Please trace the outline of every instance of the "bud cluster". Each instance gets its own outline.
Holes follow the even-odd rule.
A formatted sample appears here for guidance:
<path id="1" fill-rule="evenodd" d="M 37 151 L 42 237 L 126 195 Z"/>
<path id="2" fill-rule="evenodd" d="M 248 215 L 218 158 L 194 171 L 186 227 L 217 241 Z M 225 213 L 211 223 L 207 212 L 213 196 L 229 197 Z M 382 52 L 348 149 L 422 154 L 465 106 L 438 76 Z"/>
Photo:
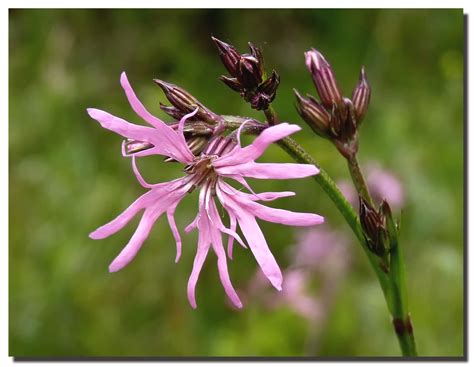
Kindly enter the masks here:
<path id="1" fill-rule="evenodd" d="M 317 134 L 332 141 L 344 156 L 349 157 L 357 152 L 357 130 L 361 123 L 369 105 L 371 90 L 367 80 L 364 68 L 362 67 L 358 83 L 355 88 L 350 99 L 343 96 L 337 83 L 331 66 L 326 60 L 321 53 L 313 49 L 305 53 L 307 67 L 310 72 L 319 97 L 320 101 L 309 95 L 305 98 L 300 95 L 298 91 L 294 90 L 296 97 L 296 106 L 299 114 Z"/>
<path id="2" fill-rule="evenodd" d="M 252 108 L 259 110 L 266 110 L 275 97 L 280 80 L 279 75 L 273 70 L 269 78 L 266 77 L 262 51 L 249 42 L 250 53 L 246 54 L 240 54 L 235 47 L 212 36 L 212 39 L 216 45 L 222 62 L 232 77 L 222 76 L 219 78 L 228 86 L 235 91 L 239 92 L 246 102 L 250 103 Z"/>

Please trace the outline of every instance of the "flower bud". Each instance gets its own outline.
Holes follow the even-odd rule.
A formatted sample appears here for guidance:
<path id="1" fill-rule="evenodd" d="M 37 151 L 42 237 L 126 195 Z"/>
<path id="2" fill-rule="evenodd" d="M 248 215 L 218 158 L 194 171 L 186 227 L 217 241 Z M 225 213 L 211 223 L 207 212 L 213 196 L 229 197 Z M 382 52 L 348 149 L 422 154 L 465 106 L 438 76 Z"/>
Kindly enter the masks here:
<path id="1" fill-rule="evenodd" d="M 193 112 L 197 107 L 199 109 L 194 118 L 211 123 L 222 122 L 222 117 L 216 114 L 207 108 L 188 92 L 182 88 L 170 83 L 168 83 L 158 79 L 154 79 L 154 82 L 160 86 L 171 104 L 176 108 L 174 109 L 171 107 L 161 107 L 163 111 L 176 118 L 182 114 L 180 118 L 186 114 Z"/>
<path id="2" fill-rule="evenodd" d="M 328 138 L 330 134 L 329 128 L 329 124 L 331 116 L 322 105 L 317 102 L 314 98 L 310 97 L 307 99 L 303 98 L 296 89 L 293 89 L 296 97 L 296 107 L 300 115 L 307 124 L 320 136 Z"/>
<path id="3" fill-rule="evenodd" d="M 204 136 L 192 136 L 186 141 L 189 148 L 194 155 L 197 156 L 201 153 L 206 146 L 209 140 L 209 138 Z"/>
<path id="4" fill-rule="evenodd" d="M 198 106 L 200 104 L 198 100 L 189 93 L 183 89 L 173 84 L 169 83 L 163 81 L 158 79 L 154 79 L 154 82 L 160 86 L 165 94 L 168 100 L 179 110 L 184 112 L 189 113 L 195 110 Z"/>
<path id="5" fill-rule="evenodd" d="M 371 89 L 366 77 L 365 70 L 363 66 L 360 73 L 359 81 L 353 92 L 352 96 L 352 100 L 354 107 L 357 120 L 357 124 L 359 125 L 364 117 L 369 105 L 371 94 Z"/>
<path id="6" fill-rule="evenodd" d="M 330 65 L 325 59 L 321 53 L 314 49 L 313 49 L 305 53 L 306 61 L 306 65 L 311 74 L 322 103 L 327 108 L 332 108 L 332 105 L 340 106 L 343 102 L 341 93 L 336 81 L 334 74 Z"/>
<path id="7" fill-rule="evenodd" d="M 380 213 L 373 209 L 367 201 L 361 197 L 359 197 L 359 215 L 361 224 L 368 248 L 372 252 L 380 257 L 384 256 L 386 252 L 387 232 L 385 226 L 385 217 Z"/>
<path id="8" fill-rule="evenodd" d="M 259 110 L 266 110 L 275 98 L 280 79 L 277 73 L 273 71 L 270 77 L 266 78 L 263 55 L 260 49 L 248 42 L 250 53 L 244 54 L 239 54 L 233 46 L 212 37 L 212 39 L 218 48 L 221 59 L 224 65 L 230 74 L 230 77 L 222 76 L 220 78 L 223 82 L 233 90 L 239 92 L 244 99 L 251 104 L 252 108 Z"/>
<path id="9" fill-rule="evenodd" d="M 186 113 L 173 106 L 169 106 L 165 105 L 160 102 L 160 109 L 167 114 L 177 120 L 180 120 Z"/>
<path id="10" fill-rule="evenodd" d="M 239 62 L 236 76 L 238 80 L 244 88 L 248 89 L 252 89 L 257 87 L 262 81 L 262 75 L 258 60 L 256 57 L 246 54 L 248 55 L 242 55 Z"/>
<path id="11" fill-rule="evenodd" d="M 231 75 L 236 76 L 238 64 L 241 56 L 237 51 L 235 47 L 220 40 L 214 37 L 211 37 L 218 49 L 221 60 L 224 65 Z"/>
<path id="12" fill-rule="evenodd" d="M 271 76 L 258 86 L 257 91 L 259 93 L 263 93 L 269 96 L 271 100 L 271 102 L 274 98 L 280 82 L 280 78 L 278 74 L 277 74 L 275 70 L 273 70 Z"/>
<path id="13" fill-rule="evenodd" d="M 154 147 L 154 145 L 150 143 L 138 140 L 132 139 L 126 139 L 123 143 L 123 154 L 126 156 L 141 152 Z"/>
<path id="14" fill-rule="evenodd" d="M 339 120 L 338 127 L 338 136 L 341 141 L 348 142 L 354 138 L 357 131 L 357 123 L 355 115 L 354 107 L 351 100 L 344 97 L 343 100 L 343 104 L 344 108 L 337 109 L 333 108 L 332 116 L 337 116 L 337 120 Z M 332 122 L 336 121 L 336 119 L 331 119 Z"/>
<path id="15" fill-rule="evenodd" d="M 250 103 L 252 108 L 259 110 L 264 110 L 268 108 L 270 104 L 275 98 L 277 89 L 280 81 L 279 75 L 274 71 L 273 71 L 270 77 L 258 86 L 255 91 L 248 93 L 244 93 L 244 99 Z"/>
<path id="16" fill-rule="evenodd" d="M 233 90 L 239 92 L 241 92 L 242 88 L 241 84 L 238 82 L 237 78 L 230 78 L 223 75 L 222 75 L 218 78 L 222 81 Z"/>

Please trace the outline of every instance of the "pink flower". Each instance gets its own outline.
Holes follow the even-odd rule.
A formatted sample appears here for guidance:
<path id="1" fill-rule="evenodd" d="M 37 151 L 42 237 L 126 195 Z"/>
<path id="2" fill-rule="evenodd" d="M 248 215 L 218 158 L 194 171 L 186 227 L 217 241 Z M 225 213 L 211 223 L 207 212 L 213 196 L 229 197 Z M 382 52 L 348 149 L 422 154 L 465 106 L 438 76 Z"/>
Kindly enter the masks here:
<path id="1" fill-rule="evenodd" d="M 185 121 L 197 111 L 182 117 L 176 130 L 149 113 L 136 96 L 125 74 L 121 73 L 121 84 L 134 111 L 152 127 L 136 125 L 98 109 L 88 108 L 88 114 L 105 128 L 145 146 L 147 149 L 131 154 L 134 173 L 141 185 L 149 190 L 134 202 L 116 218 L 89 234 L 92 239 L 106 238 L 120 230 L 140 211 L 144 210 L 142 218 L 133 236 L 121 252 L 109 266 L 111 272 L 118 271 L 131 262 L 148 236 L 156 220 L 165 213 L 176 242 L 177 249 L 176 262 L 181 255 L 181 238 L 174 219 L 176 207 L 186 194 L 196 188 L 200 189 L 198 213 L 194 221 L 186 227 L 185 232 L 198 228 L 199 232 L 196 256 L 188 284 L 188 298 L 192 307 L 196 309 L 195 289 L 198 278 L 207 254 L 211 248 L 216 254 L 220 279 L 226 293 L 234 305 L 240 308 L 242 304 L 230 280 L 227 263 L 227 256 L 231 259 L 234 240 L 247 247 L 236 231 L 238 224 L 252 252 L 266 277 L 276 289 L 282 290 L 282 273 L 267 244 L 256 218 L 272 222 L 295 226 L 309 226 L 322 223 L 325 219 L 317 214 L 295 212 L 264 206 L 256 201 L 271 201 L 282 197 L 293 196 L 294 192 L 279 192 L 253 193 L 244 177 L 263 179 L 285 179 L 306 177 L 319 173 L 314 165 L 288 163 L 282 164 L 255 162 L 263 153 L 269 145 L 299 130 L 299 126 L 283 123 L 266 129 L 249 146 L 241 147 L 239 138 L 235 141 L 226 137 L 214 137 L 200 156 L 194 156 L 187 145 L 183 133 Z M 184 177 L 166 183 L 152 184 L 145 182 L 136 165 L 135 157 L 157 154 L 169 157 L 186 165 Z M 227 228 L 222 221 L 217 209 L 216 198 L 229 215 L 230 224 Z M 245 193 L 234 188 L 226 182 L 227 178 L 235 180 L 251 192 Z M 222 240 L 222 233 L 228 236 L 227 255 Z"/>

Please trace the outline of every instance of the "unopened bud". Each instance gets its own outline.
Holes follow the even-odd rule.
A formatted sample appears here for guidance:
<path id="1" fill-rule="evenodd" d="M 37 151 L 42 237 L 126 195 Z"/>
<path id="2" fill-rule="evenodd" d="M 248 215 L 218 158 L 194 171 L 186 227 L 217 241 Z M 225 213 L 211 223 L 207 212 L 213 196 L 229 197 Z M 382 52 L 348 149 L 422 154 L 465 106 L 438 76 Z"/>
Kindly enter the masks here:
<path id="1" fill-rule="evenodd" d="M 307 99 L 301 96 L 295 88 L 294 91 L 296 98 L 296 107 L 298 112 L 305 122 L 320 136 L 328 138 L 330 133 L 329 128 L 329 124 L 331 116 L 322 105 L 317 102 L 314 98 L 310 97 Z"/>
<path id="2" fill-rule="evenodd" d="M 150 149 L 154 147 L 154 145 L 150 143 L 138 140 L 131 139 L 127 139 L 127 140 L 123 142 L 123 151 L 126 155 L 130 155 Z"/>
<path id="3" fill-rule="evenodd" d="M 342 96 L 338 86 L 332 69 L 329 63 L 325 59 L 321 53 L 314 49 L 312 49 L 305 53 L 306 61 L 306 65 L 312 76 L 313 81 L 320 97 L 322 104 L 327 108 L 332 108 L 333 103 L 340 107 L 342 103 Z"/>
<path id="4" fill-rule="evenodd" d="M 154 79 L 154 82 L 160 86 L 169 101 L 176 109 L 173 109 L 169 107 L 161 108 L 165 112 L 176 118 L 176 116 L 183 116 L 194 111 L 199 108 L 193 119 L 197 119 L 212 123 L 217 123 L 222 121 L 222 117 L 216 114 L 207 108 L 188 92 L 182 88 L 170 83 L 168 83 L 158 79 Z"/>
<path id="5" fill-rule="evenodd" d="M 280 82 L 280 78 L 278 74 L 273 69 L 272 73 L 269 78 L 268 78 L 262 83 L 258 86 L 257 91 L 259 93 L 263 93 L 269 96 L 272 101 L 275 98 L 276 92 L 278 88 Z"/>
<path id="6" fill-rule="evenodd" d="M 193 136 L 187 140 L 187 144 L 192 153 L 196 156 L 200 154 L 206 146 L 208 142 L 209 138 L 204 136 Z"/>
<path id="7" fill-rule="evenodd" d="M 242 55 L 242 56 L 239 62 L 239 66 L 236 73 L 237 78 L 244 88 L 248 89 L 252 89 L 257 87 L 262 81 L 262 73 L 260 68 L 258 59 L 252 55 Z"/>
<path id="8" fill-rule="evenodd" d="M 158 79 L 154 79 L 154 82 L 160 86 L 165 94 L 167 98 L 175 107 L 181 111 L 189 113 L 195 110 L 199 106 L 199 101 L 189 93 L 183 89 L 173 84 L 169 83 L 163 81 Z"/>
<path id="9" fill-rule="evenodd" d="M 351 141 L 354 137 L 357 131 L 357 122 L 355 114 L 354 107 L 351 100 L 344 97 L 343 100 L 343 108 L 336 109 L 337 113 L 335 113 L 333 108 L 333 116 L 338 115 L 337 119 L 339 120 L 339 127 L 338 136 L 340 140 L 347 142 Z"/>
<path id="10" fill-rule="evenodd" d="M 366 240 L 367 245 L 370 251 L 381 257 L 386 253 L 387 232 L 385 226 L 385 222 L 383 214 L 378 212 L 373 208 L 370 205 L 366 200 L 359 196 L 359 215 L 361 224 Z"/>
<path id="11" fill-rule="evenodd" d="M 244 97 L 246 101 L 250 102 L 252 108 L 259 110 L 263 110 L 267 109 L 276 96 L 276 93 L 280 80 L 279 76 L 274 70 L 269 78 L 268 78 L 256 88 L 256 90 L 249 93 L 244 93 Z"/>
<path id="12" fill-rule="evenodd" d="M 160 109 L 167 114 L 177 120 L 180 120 L 186 113 L 173 106 L 168 106 L 161 103 L 160 104 Z"/>
<path id="13" fill-rule="evenodd" d="M 371 94 L 371 89 L 366 77 L 365 70 L 363 66 L 360 73 L 359 81 L 354 90 L 352 96 L 352 100 L 354 107 L 357 119 L 357 124 L 360 124 L 364 117 L 369 105 Z"/>
<path id="14" fill-rule="evenodd" d="M 220 79 L 233 90 L 239 92 L 244 99 L 251 104 L 252 108 L 259 110 L 266 110 L 275 98 L 280 79 L 277 73 L 273 71 L 270 77 L 266 78 L 263 55 L 260 49 L 248 42 L 250 53 L 244 54 L 239 54 L 235 48 L 231 45 L 212 37 L 212 39 L 218 48 L 220 57 L 224 65 L 231 75 L 229 77 L 221 75 Z"/>
<path id="15" fill-rule="evenodd" d="M 211 37 L 218 49 L 221 60 L 224 65 L 231 75 L 234 76 L 236 75 L 239 62 L 241 56 L 235 48 L 235 47 L 220 40 L 214 37 Z"/>
<path id="16" fill-rule="evenodd" d="M 233 90 L 241 93 L 242 87 L 237 78 L 230 78 L 223 75 L 222 75 L 218 78 L 222 81 Z"/>

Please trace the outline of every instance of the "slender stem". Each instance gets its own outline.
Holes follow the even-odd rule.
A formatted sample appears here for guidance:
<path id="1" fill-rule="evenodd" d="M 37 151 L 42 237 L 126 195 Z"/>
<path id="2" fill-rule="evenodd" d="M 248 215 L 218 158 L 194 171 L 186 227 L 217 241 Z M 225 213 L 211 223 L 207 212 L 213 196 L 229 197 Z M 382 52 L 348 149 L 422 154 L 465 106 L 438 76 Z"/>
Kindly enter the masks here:
<path id="1" fill-rule="evenodd" d="M 385 212 L 390 245 L 390 269 L 392 310 L 391 311 L 393 318 L 393 323 L 396 334 L 398 338 L 401 349 L 404 356 L 417 356 L 415 338 L 408 308 L 405 273 L 405 268 L 402 254 L 398 239 L 398 229 L 394 222 L 390 209 L 387 204 Z"/>
<path id="2" fill-rule="evenodd" d="M 367 256 L 380 284 L 389 310 L 393 318 L 394 329 L 398 339 L 403 356 L 417 356 L 413 329 L 408 312 L 406 293 L 405 272 L 397 235 L 392 235 L 391 241 L 391 265 L 388 275 L 384 269 L 379 258 L 368 249 L 358 216 L 351 205 L 342 194 L 335 183 L 321 167 L 318 175 L 312 176 L 333 202 L 353 231 Z M 315 161 L 296 141 L 288 137 L 276 143 L 283 149 L 296 161 L 300 163 L 312 164 L 318 166 Z M 355 156 L 349 163 L 351 174 L 359 192 L 363 192 L 367 201 L 372 202 L 363 176 Z M 224 116 L 226 120 L 226 126 L 230 129 L 237 127 L 248 119 L 235 116 Z M 249 129 L 244 128 L 244 133 L 257 134 L 269 126 L 265 124 L 260 124 L 256 120 L 254 124 L 250 124 Z M 396 227 L 392 219 L 389 225 Z M 393 228 L 389 232 L 393 234 L 397 232 Z"/>
<path id="3" fill-rule="evenodd" d="M 269 124 L 270 125 L 274 125 L 278 123 L 279 121 L 276 112 L 272 106 L 271 105 L 267 108 L 269 109 L 264 110 L 264 113 Z"/>
<path id="4" fill-rule="evenodd" d="M 313 176 L 316 181 L 323 189 L 339 210 L 355 234 L 368 258 L 372 267 L 376 274 L 384 294 L 388 308 L 393 318 L 394 329 L 398 339 L 403 356 L 415 356 L 417 355 L 413 329 L 407 310 L 406 293 L 406 287 L 404 275 L 404 268 L 397 236 L 390 241 L 396 241 L 396 246 L 392 247 L 390 274 L 386 274 L 382 269 L 379 258 L 368 250 L 359 220 L 357 215 L 352 207 L 347 201 L 327 173 L 320 168 L 320 174 Z M 298 162 L 317 165 L 314 159 L 299 145 L 292 138 L 284 138 L 277 143 L 291 156 Z M 357 182 L 364 185 L 368 200 L 372 201 L 367 189 L 357 161 L 355 160 L 356 165 L 351 166 L 358 169 L 354 171 L 357 178 L 362 180 Z"/>
<path id="5" fill-rule="evenodd" d="M 366 183 L 359 164 L 357 159 L 357 155 L 353 154 L 347 158 L 347 162 L 350 173 L 354 184 L 359 195 L 362 196 L 374 209 L 374 203 L 369 192 L 368 187 Z"/>
<path id="6" fill-rule="evenodd" d="M 387 303 L 393 318 L 394 329 L 398 339 L 403 356 L 417 356 L 413 327 L 408 312 L 406 289 L 405 270 L 398 239 L 398 230 L 394 224 L 391 212 L 386 214 L 388 214 L 387 223 L 390 240 L 390 253 L 389 282 L 389 290 L 386 294 Z M 347 158 L 349 170 L 354 184 L 359 195 L 362 196 L 374 209 L 374 203 L 369 191 L 356 156 L 358 155 L 354 154 Z"/>
<path id="7" fill-rule="evenodd" d="M 380 265 L 378 258 L 371 253 L 365 244 L 365 240 L 358 217 L 351 205 L 345 198 L 331 178 L 323 169 L 319 168 L 320 170 L 318 175 L 312 176 L 315 180 L 322 188 L 333 202 L 353 231 L 359 241 L 371 264 L 376 274 L 383 291 L 385 295 L 388 288 L 388 280 L 387 276 L 383 271 Z M 291 138 L 286 138 L 279 141 L 278 145 L 283 148 L 286 152 L 298 162 L 303 163 L 312 164 L 318 166 L 312 157 L 298 144 Z"/>

